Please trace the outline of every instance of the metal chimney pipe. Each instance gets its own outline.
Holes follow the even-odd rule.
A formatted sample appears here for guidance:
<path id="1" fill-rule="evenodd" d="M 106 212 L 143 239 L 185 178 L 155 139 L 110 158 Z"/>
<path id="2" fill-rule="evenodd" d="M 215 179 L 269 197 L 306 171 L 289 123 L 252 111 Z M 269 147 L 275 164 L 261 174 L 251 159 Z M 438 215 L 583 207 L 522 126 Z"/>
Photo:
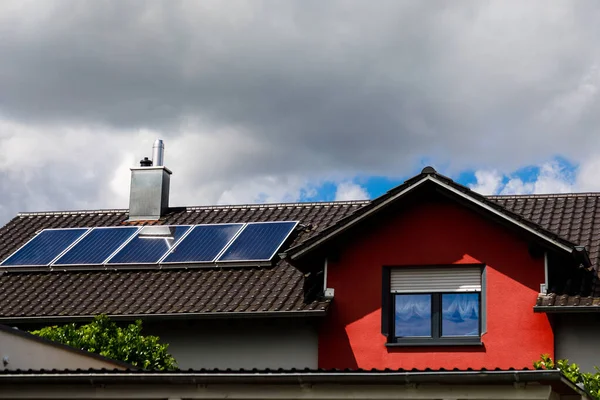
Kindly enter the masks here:
<path id="1" fill-rule="evenodd" d="M 163 166 L 164 164 L 164 145 L 163 140 L 159 139 L 156 139 L 153 145 L 153 166 Z"/>

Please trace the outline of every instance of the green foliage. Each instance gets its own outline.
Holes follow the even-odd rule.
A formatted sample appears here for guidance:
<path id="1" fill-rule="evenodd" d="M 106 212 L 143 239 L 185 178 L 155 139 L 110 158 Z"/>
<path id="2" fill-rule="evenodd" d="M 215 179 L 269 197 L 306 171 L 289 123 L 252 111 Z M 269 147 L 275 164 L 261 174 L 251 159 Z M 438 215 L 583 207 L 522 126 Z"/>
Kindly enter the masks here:
<path id="1" fill-rule="evenodd" d="M 543 354 L 540 360 L 534 362 L 533 365 L 535 369 L 558 369 L 571 381 L 576 384 L 582 384 L 587 392 L 596 399 L 600 399 L 600 369 L 595 367 L 596 371 L 595 373 L 581 372 L 579 366 L 574 363 L 570 363 L 565 359 L 556 361 L 556 364 L 548 354 Z"/>
<path id="2" fill-rule="evenodd" d="M 167 352 L 168 344 L 161 344 L 157 336 L 141 336 L 142 322 L 139 320 L 134 323 L 122 328 L 105 316 L 101 315 L 96 317 L 91 323 L 84 325 L 69 324 L 62 326 L 49 326 L 30 333 L 83 350 L 99 354 L 112 359 L 122 361 L 144 369 L 159 370 L 171 370 L 176 368 L 175 359 Z"/>

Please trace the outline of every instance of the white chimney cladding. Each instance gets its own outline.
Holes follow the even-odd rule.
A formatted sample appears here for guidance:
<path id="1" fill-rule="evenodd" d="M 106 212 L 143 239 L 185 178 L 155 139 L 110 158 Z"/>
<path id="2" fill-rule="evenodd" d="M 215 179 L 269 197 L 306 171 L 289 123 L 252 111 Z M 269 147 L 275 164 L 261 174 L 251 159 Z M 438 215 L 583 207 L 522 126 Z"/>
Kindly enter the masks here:
<path id="1" fill-rule="evenodd" d="M 129 221 L 150 220 L 158 220 L 168 210 L 169 198 L 170 176 L 173 173 L 163 165 L 164 159 L 164 144 L 161 139 L 157 139 L 154 143 L 153 148 L 153 157 L 152 161 L 146 157 L 140 161 L 140 167 L 131 168 L 131 184 L 130 193 L 129 216 Z"/>

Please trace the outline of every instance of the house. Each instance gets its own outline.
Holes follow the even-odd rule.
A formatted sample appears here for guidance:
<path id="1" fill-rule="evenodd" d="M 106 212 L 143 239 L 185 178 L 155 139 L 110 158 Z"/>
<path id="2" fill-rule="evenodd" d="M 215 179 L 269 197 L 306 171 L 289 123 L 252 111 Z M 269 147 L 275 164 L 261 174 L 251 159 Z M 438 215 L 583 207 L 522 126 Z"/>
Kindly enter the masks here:
<path id="1" fill-rule="evenodd" d="M 186 373 L 92 372 L 94 382 L 109 385 L 126 382 L 142 391 L 145 383 L 157 384 L 155 394 L 177 381 L 183 387 L 172 396 L 213 398 L 246 396 L 294 398 L 301 392 L 308 397 L 367 397 L 365 390 L 382 398 L 442 398 L 441 393 L 454 393 L 445 398 L 540 398 L 581 396 L 580 392 L 555 371 L 526 371 L 542 353 L 569 358 L 589 370 L 594 365 L 600 301 L 597 271 L 600 253 L 600 193 L 484 197 L 429 168 L 373 201 L 186 207 L 168 206 L 171 171 L 164 166 L 159 145 L 152 161 L 145 159 L 132 171 L 130 209 L 21 213 L 0 229 L 0 322 L 26 330 L 50 324 L 85 321 L 102 312 L 122 322 L 143 319 L 146 332 L 160 336 Z M 0 384 L 19 392 L 27 384 L 85 383 L 85 377 L 75 374 L 13 374 L 0 374 Z M 215 392 L 184 386 L 201 384 L 220 388 Z M 272 392 L 273 385 L 291 385 L 288 392 Z M 91 396 L 87 385 L 80 396 Z"/>

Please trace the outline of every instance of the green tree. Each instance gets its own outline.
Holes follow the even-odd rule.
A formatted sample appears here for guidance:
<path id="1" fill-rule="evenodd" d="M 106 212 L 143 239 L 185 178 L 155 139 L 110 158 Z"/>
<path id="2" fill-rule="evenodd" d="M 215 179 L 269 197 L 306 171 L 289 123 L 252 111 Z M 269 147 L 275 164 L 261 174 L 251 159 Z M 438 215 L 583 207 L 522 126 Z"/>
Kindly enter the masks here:
<path id="1" fill-rule="evenodd" d="M 540 360 L 534 362 L 533 365 L 535 369 L 558 369 L 571 381 L 576 384 L 581 384 L 588 393 L 596 399 L 600 399 L 600 369 L 595 367 L 596 371 L 595 373 L 581 372 L 579 366 L 574 363 L 570 363 L 565 359 L 557 360 L 556 364 L 548 354 L 543 354 Z"/>
<path id="2" fill-rule="evenodd" d="M 122 328 L 105 316 L 101 314 L 88 324 L 78 326 L 74 323 L 61 326 L 52 326 L 33 331 L 31 333 L 75 348 L 99 354 L 112 359 L 122 361 L 144 369 L 157 370 L 169 370 L 176 369 L 175 359 L 167 352 L 168 344 L 160 344 L 158 336 L 142 336 L 142 323 L 139 319 L 134 323 Z"/>

